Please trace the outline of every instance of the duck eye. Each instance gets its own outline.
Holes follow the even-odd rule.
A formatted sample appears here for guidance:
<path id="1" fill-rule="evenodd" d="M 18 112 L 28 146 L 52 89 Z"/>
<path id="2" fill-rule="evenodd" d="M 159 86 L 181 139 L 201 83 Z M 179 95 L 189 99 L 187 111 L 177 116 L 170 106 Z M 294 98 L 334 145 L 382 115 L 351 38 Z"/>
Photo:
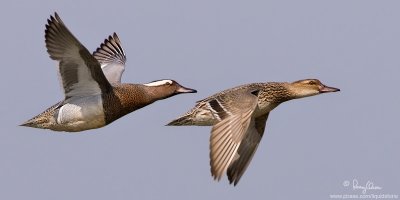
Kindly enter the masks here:
<path id="1" fill-rule="evenodd" d="M 316 82 L 314 81 L 309 81 L 309 84 L 312 85 L 316 85 Z"/>

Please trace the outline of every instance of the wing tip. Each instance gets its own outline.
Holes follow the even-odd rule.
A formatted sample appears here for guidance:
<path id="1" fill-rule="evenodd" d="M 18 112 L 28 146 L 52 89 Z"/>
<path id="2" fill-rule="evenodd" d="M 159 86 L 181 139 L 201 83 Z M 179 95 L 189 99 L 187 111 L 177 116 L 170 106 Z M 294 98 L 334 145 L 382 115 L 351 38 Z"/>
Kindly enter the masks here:
<path id="1" fill-rule="evenodd" d="M 47 23 L 45 26 L 45 36 L 44 34 L 45 39 L 45 43 L 46 47 L 51 59 L 56 60 L 54 59 L 58 59 L 58 56 L 55 56 L 55 52 L 57 48 L 57 46 L 59 45 L 55 44 L 59 42 L 57 38 L 58 36 L 63 30 L 62 30 L 64 25 L 62 21 L 57 12 L 54 12 L 54 15 L 49 15 L 51 16 L 47 19 Z"/>
<path id="2" fill-rule="evenodd" d="M 112 33 L 114 34 L 108 36 L 108 38 L 104 39 L 104 42 L 100 44 L 100 46 L 93 53 L 94 56 L 99 62 L 104 63 L 108 63 L 117 62 L 124 65 L 126 61 L 126 55 L 124 50 L 122 47 L 121 42 L 116 32 Z"/>

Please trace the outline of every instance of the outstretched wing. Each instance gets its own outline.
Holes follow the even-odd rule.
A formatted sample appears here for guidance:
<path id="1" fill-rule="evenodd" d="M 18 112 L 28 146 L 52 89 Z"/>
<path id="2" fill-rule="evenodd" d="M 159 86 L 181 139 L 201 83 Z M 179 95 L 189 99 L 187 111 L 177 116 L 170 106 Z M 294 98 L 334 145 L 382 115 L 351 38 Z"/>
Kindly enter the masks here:
<path id="1" fill-rule="evenodd" d="M 254 124 L 254 119 L 253 114 L 258 102 L 258 96 L 248 91 L 244 90 L 233 94 L 229 94 L 216 97 L 208 103 L 210 110 L 214 112 L 216 117 L 222 120 L 215 125 L 214 125 L 211 132 L 210 143 L 210 159 L 211 171 L 213 178 L 219 180 L 227 170 L 230 165 L 237 160 L 237 153 L 243 141 L 247 136 L 248 130 L 252 128 L 251 125 Z"/>
<path id="2" fill-rule="evenodd" d="M 100 63 L 103 71 L 106 77 L 110 83 L 121 83 L 121 77 L 125 69 L 126 56 L 119 39 L 116 33 L 114 33 L 113 36 L 109 36 L 109 38 L 104 40 L 104 42 L 100 46 L 93 54 L 93 55 Z"/>
<path id="3" fill-rule="evenodd" d="M 228 169 L 227 173 L 229 181 L 235 185 L 238 183 L 241 177 L 247 168 L 254 155 L 254 154 L 257 149 L 263 135 L 265 129 L 266 121 L 268 117 L 269 113 L 256 118 L 250 125 L 248 129 L 245 137 L 239 147 L 237 151 L 236 158 L 231 164 Z"/>
<path id="4" fill-rule="evenodd" d="M 73 35 L 64 24 L 56 12 L 55 17 L 51 16 L 46 26 L 45 35 L 45 41 L 48 53 L 52 59 L 59 62 L 59 71 L 66 99 L 76 96 L 84 96 L 100 94 L 110 91 L 112 88 L 103 73 L 100 67 L 100 64 L 92 55 Z"/>

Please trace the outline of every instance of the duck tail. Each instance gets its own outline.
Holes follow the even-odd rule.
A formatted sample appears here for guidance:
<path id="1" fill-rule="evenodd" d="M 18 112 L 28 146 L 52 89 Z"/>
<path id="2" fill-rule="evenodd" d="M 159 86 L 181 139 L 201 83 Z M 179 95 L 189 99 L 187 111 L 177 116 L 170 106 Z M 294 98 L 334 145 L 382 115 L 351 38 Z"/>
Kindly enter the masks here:
<path id="1" fill-rule="evenodd" d="M 197 106 L 191 110 L 180 117 L 168 123 L 166 126 L 211 126 L 218 122 L 213 116 L 211 112 L 207 109 L 201 109 L 201 105 Z"/>
<path id="2" fill-rule="evenodd" d="M 33 122 L 30 120 L 29 120 L 25 122 L 19 125 L 19 126 L 32 127 L 33 126 Z"/>
<path id="3" fill-rule="evenodd" d="M 168 123 L 166 126 L 186 126 L 195 125 L 194 121 L 191 119 L 189 115 L 185 115 L 183 116 L 182 116 Z"/>
<path id="4" fill-rule="evenodd" d="M 58 102 L 58 103 L 52 106 L 40 114 L 34 117 L 19 125 L 20 126 L 31 127 L 35 128 L 48 129 L 53 125 L 51 124 L 55 122 L 54 121 L 53 117 L 57 109 L 61 106 L 62 106 L 62 102 Z"/>
<path id="5" fill-rule="evenodd" d="M 40 115 L 38 116 L 37 116 L 19 125 L 20 126 L 30 127 L 35 128 L 46 128 L 46 125 L 49 121 L 50 120 L 44 117 L 41 117 Z"/>

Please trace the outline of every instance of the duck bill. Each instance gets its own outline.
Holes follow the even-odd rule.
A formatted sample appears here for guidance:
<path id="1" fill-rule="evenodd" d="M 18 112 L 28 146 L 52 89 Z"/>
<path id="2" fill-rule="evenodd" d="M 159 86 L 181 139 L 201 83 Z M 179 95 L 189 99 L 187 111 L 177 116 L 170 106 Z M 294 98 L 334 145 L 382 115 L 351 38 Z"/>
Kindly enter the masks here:
<path id="1" fill-rule="evenodd" d="M 197 90 L 189 88 L 188 88 L 181 86 L 174 92 L 178 94 L 183 93 L 197 93 Z"/>
<path id="2" fill-rule="evenodd" d="M 323 93 L 336 92 L 340 91 L 340 89 L 332 87 L 326 86 L 324 85 L 321 89 L 320 87 L 320 91 L 319 89 L 320 93 Z"/>

